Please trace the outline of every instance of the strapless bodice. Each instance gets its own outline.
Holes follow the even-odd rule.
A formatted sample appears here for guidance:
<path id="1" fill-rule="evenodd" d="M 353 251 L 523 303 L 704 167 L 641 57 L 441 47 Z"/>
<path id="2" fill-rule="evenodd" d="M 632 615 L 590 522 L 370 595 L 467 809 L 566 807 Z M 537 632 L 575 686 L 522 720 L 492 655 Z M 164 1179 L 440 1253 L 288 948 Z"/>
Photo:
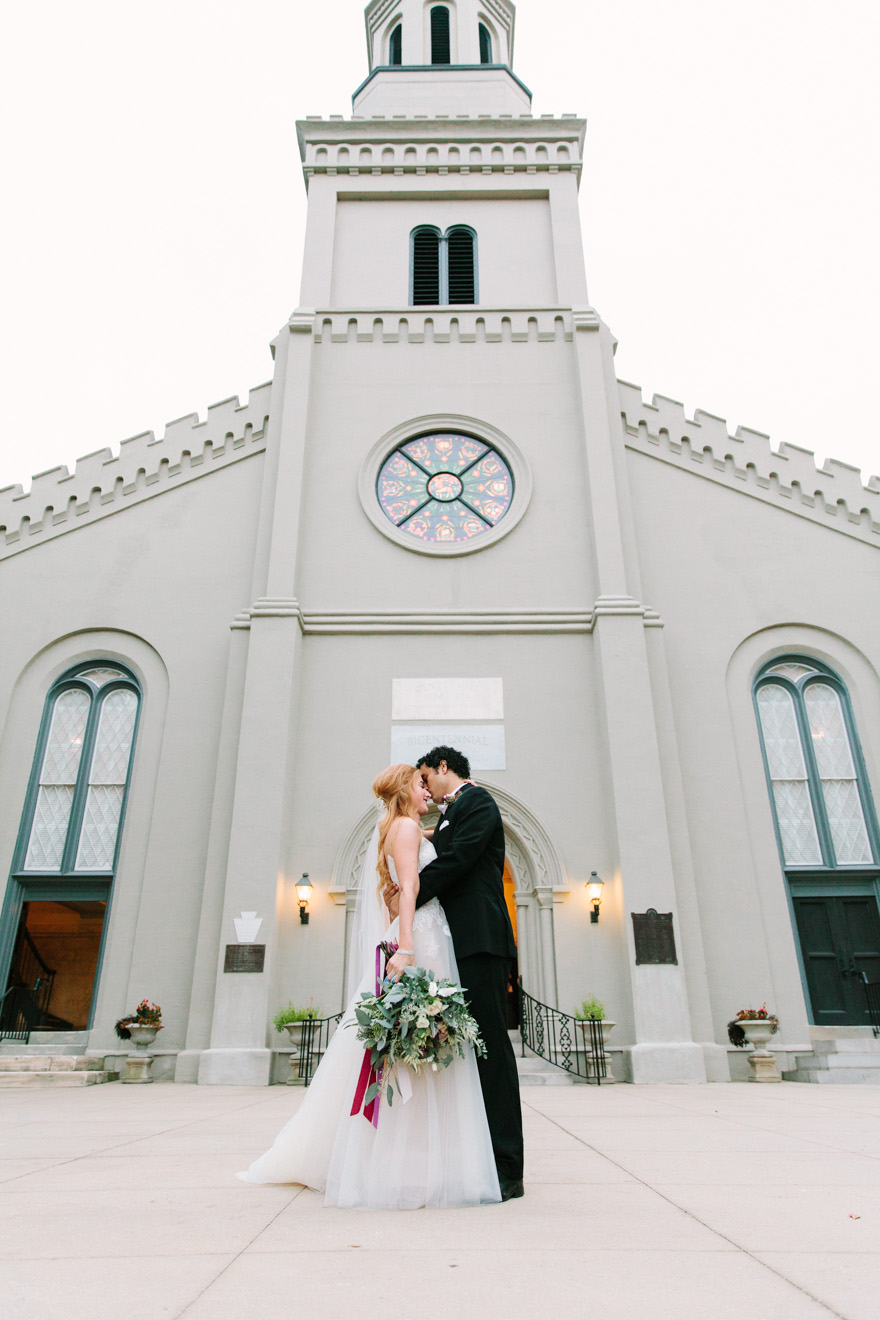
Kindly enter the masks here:
<path id="1" fill-rule="evenodd" d="M 437 854 L 431 841 L 427 838 L 423 838 L 420 844 L 418 859 L 418 869 L 420 873 L 431 861 L 436 860 Z M 393 858 L 389 856 L 387 860 L 390 874 L 395 884 L 399 884 L 395 863 Z"/>

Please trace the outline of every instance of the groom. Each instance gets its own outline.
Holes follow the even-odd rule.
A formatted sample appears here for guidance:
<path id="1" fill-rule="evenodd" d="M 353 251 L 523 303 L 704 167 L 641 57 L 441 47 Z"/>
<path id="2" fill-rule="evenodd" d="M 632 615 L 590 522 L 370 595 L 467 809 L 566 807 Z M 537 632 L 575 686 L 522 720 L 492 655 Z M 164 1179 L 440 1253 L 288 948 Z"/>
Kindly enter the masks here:
<path id="1" fill-rule="evenodd" d="M 508 977 L 516 949 L 504 895 L 503 882 L 505 847 L 500 809 L 486 789 L 471 783 L 468 758 L 451 747 L 438 746 L 423 756 L 417 765 L 424 782 L 443 815 L 432 837 L 438 857 L 420 872 L 417 908 L 436 897 L 441 901 L 450 928 L 462 985 L 466 988 L 470 1007 L 486 1046 L 487 1056 L 478 1058 L 479 1074 L 503 1201 L 523 1196 L 523 1135 L 517 1066 L 507 1027 Z"/>

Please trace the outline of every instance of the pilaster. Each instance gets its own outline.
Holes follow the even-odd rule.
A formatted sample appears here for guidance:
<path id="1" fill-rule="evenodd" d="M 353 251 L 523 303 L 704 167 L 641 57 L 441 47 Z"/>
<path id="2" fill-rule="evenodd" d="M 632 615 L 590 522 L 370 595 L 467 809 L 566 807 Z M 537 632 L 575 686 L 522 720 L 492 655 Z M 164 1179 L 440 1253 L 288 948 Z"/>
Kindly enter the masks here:
<path id="1" fill-rule="evenodd" d="M 256 601 L 235 624 L 234 637 L 246 638 L 239 739 L 236 754 L 222 910 L 218 928 L 216 898 L 204 918 L 217 942 L 213 1019 L 209 1049 L 199 1056 L 199 1083 L 267 1085 L 270 1080 L 271 1056 L 267 1043 L 273 965 L 281 933 L 279 919 L 286 879 L 283 862 L 292 769 L 295 755 L 303 620 L 295 595 L 303 469 L 310 387 L 313 316 L 307 312 L 294 315 L 276 345 L 276 368 L 267 466 L 261 511 L 261 539 L 254 582 Z M 224 971 L 225 944 L 236 942 L 234 918 L 253 910 L 263 919 L 257 942 L 267 945 L 262 972 L 239 974 Z"/>

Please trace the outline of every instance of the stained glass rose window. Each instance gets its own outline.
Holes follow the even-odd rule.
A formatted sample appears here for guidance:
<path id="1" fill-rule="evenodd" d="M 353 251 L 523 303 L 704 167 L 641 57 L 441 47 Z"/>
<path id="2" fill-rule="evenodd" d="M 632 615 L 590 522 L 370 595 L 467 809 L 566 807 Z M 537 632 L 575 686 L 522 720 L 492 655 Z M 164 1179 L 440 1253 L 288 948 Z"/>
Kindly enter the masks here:
<path id="1" fill-rule="evenodd" d="M 493 447 L 470 436 L 451 433 L 438 433 L 418 437 L 400 446 L 385 459 L 378 476 L 377 493 L 382 510 L 397 529 L 425 543 L 439 545 L 466 542 L 494 528 L 510 509 L 514 488 L 513 476 L 506 462 Z"/>

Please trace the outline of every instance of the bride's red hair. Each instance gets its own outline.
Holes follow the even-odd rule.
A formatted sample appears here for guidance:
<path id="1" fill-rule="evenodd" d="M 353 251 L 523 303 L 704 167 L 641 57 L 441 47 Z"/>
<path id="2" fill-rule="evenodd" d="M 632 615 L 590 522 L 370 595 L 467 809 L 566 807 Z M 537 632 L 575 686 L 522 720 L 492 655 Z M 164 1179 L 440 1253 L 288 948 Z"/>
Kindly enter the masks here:
<path id="1" fill-rule="evenodd" d="M 386 805 L 386 812 L 380 821 L 377 869 L 379 877 L 378 888 L 380 892 L 391 878 L 385 853 L 385 842 L 390 828 L 397 819 L 412 814 L 412 792 L 414 780 L 418 775 L 418 770 L 410 764 L 400 763 L 389 767 L 376 778 L 372 786 L 373 794 Z"/>

